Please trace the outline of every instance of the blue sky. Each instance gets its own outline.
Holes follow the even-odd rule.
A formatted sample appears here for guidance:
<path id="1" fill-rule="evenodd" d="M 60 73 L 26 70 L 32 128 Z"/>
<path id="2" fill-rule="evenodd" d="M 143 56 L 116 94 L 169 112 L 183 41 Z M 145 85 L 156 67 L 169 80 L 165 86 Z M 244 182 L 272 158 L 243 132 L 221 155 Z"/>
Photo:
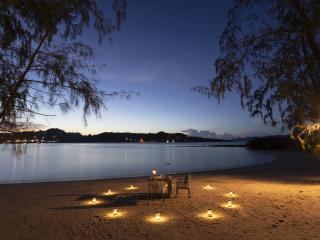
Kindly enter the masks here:
<path id="1" fill-rule="evenodd" d="M 83 39 L 96 49 L 96 62 L 107 64 L 106 68 L 98 73 L 99 88 L 107 91 L 122 90 L 130 90 L 140 92 L 141 96 L 134 96 L 129 100 L 115 98 L 107 103 L 107 110 L 102 112 L 102 117 L 98 120 L 94 115 L 88 119 L 88 127 L 83 124 L 80 108 L 65 114 L 54 111 L 58 116 L 50 118 L 37 118 L 36 121 L 50 127 L 56 127 L 71 131 L 77 131 L 87 134 L 107 131 L 128 132 L 156 132 L 160 131 L 173 132 L 180 132 L 184 130 L 195 129 L 189 133 L 197 134 L 195 130 L 202 130 L 204 134 L 211 132 L 222 134 L 226 133 L 238 136 L 246 136 L 281 133 L 280 128 L 265 127 L 260 119 L 250 119 L 248 112 L 240 107 L 239 96 L 235 93 L 229 94 L 225 101 L 218 105 L 214 99 L 210 100 L 205 96 L 190 90 L 193 86 L 207 85 L 214 76 L 214 60 L 219 56 L 218 39 L 226 23 L 227 10 L 232 6 L 232 0 L 217 1 L 205 0 L 198 1 L 184 0 L 164 0 L 160 1 L 140 0 L 130 0 L 128 7 L 128 16 L 121 30 L 113 35 L 113 44 L 106 41 L 101 45 L 97 44 L 97 38 L 89 32 L 85 34 Z"/>

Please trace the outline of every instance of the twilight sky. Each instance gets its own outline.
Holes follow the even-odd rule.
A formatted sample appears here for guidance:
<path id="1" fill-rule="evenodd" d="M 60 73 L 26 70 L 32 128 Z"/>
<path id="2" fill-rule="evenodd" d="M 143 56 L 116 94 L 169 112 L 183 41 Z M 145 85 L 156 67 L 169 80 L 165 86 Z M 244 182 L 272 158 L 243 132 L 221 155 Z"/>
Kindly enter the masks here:
<path id="1" fill-rule="evenodd" d="M 98 120 L 94 115 L 88 119 L 88 126 L 84 126 L 80 109 L 64 114 L 53 110 L 58 116 L 49 118 L 36 118 L 35 122 L 44 124 L 51 128 L 55 127 L 71 131 L 77 131 L 86 134 L 108 131 L 129 132 L 156 132 L 160 131 L 173 132 L 187 132 L 194 135 L 209 136 L 228 134 L 235 136 L 269 135 L 282 133 L 279 128 L 265 127 L 260 119 L 252 119 L 246 110 L 242 109 L 240 105 L 239 96 L 235 93 L 230 94 L 219 106 L 214 99 L 210 100 L 205 96 L 190 90 L 193 86 L 207 85 L 214 76 L 213 62 L 219 56 L 218 38 L 225 25 L 227 13 L 232 4 L 232 0 L 217 1 L 207 0 L 163 0 L 159 1 L 141 0 L 129 0 L 127 19 L 119 33 L 112 34 L 113 44 L 106 41 L 101 45 L 97 44 L 96 36 L 87 32 L 84 36 L 84 40 L 96 49 L 96 62 L 108 64 L 96 77 L 100 88 L 107 91 L 111 91 L 124 89 L 139 92 L 142 96 L 134 96 L 129 100 L 115 98 L 107 103 L 107 110 L 102 112 L 102 117 Z"/>

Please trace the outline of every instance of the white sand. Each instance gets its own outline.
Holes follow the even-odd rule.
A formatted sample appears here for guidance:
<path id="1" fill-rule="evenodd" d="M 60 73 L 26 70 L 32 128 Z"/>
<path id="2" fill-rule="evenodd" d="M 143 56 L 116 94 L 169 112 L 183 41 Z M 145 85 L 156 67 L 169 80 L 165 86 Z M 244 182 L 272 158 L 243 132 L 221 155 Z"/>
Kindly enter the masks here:
<path id="1" fill-rule="evenodd" d="M 160 200 L 139 200 L 136 206 L 117 206 L 118 210 L 122 215 L 114 219 L 106 217 L 114 207 L 110 201 L 98 196 L 110 188 L 120 194 L 131 194 L 124 188 L 132 184 L 140 188 L 135 192 L 146 193 L 147 189 L 147 182 L 145 178 L 48 183 L 5 185 L 0 186 L 0 240 L 24 239 L 39 240 L 50 239 L 54 240 L 75 239 L 169 239 L 242 239 L 246 240 L 271 239 L 320 239 L 320 177 L 319 164 L 301 153 L 274 153 L 277 160 L 270 164 L 244 169 L 197 174 L 192 175 L 191 185 L 192 197 L 188 198 L 186 193 L 181 193 L 178 198 L 167 199 L 164 203 Z M 230 191 L 239 196 L 234 201 L 236 208 L 229 209 L 222 207 L 229 199 L 223 195 Z M 160 212 L 162 217 L 166 217 L 166 222 L 152 223 L 148 217 L 153 217 L 156 212 Z M 205 213 L 209 207 L 218 218 L 214 220 L 203 218 L 201 214 Z M 89 205 L 85 204 L 95 195 L 101 203 L 96 205 Z M 210 191 L 202 189 L 207 184 L 213 185 L 214 189 Z"/>

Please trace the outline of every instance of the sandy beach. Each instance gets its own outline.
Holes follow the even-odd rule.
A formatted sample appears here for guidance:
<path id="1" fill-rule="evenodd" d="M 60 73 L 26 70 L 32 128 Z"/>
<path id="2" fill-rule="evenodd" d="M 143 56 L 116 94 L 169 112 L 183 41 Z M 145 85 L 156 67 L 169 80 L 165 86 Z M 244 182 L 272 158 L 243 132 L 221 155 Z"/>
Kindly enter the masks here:
<path id="1" fill-rule="evenodd" d="M 271 239 L 303 239 L 307 240 L 320 239 L 320 163 L 303 153 L 279 152 L 269 152 L 276 158 L 273 162 L 260 166 L 224 171 L 191 174 L 191 198 L 189 199 L 186 192 L 181 191 L 178 197 L 173 196 L 163 202 L 161 199 L 151 201 L 146 199 L 147 187 L 147 178 L 135 178 L 68 182 L 0 185 L 0 240 L 7 240 L 23 239 L 27 240 L 102 239 L 204 239 L 244 239 L 248 240 Z M 236 195 L 232 198 L 233 208 L 227 208 L 225 204 L 231 198 L 224 195 L 231 191 Z M 160 212 L 163 222 L 152 222 L 155 212 Z M 103 195 L 109 188 L 118 193 L 113 196 L 107 196 Z M 206 218 L 206 213 L 209 208 L 213 210 L 214 218 Z M 110 214 L 115 206 L 120 213 L 116 218 Z M 131 184 L 139 188 L 135 190 L 125 190 Z M 212 186 L 211 191 L 202 188 L 208 184 Z M 97 200 L 96 204 L 90 203 L 94 196 Z"/>

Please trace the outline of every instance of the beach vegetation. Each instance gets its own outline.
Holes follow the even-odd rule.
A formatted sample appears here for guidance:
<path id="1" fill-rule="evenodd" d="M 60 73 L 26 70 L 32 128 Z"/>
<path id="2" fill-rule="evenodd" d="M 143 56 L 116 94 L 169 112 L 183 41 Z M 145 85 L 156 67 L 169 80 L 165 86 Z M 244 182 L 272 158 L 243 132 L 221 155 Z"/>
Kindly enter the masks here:
<path id="1" fill-rule="evenodd" d="M 299 0 L 237 0 L 228 15 L 227 25 L 221 35 L 219 43 L 221 54 L 216 60 L 214 66 L 217 74 L 211 81 L 209 87 L 195 87 L 196 90 L 220 101 L 224 99 L 227 94 L 235 91 L 239 93 L 241 106 L 249 111 L 250 116 L 260 118 L 267 125 L 275 126 L 279 125 L 284 129 L 301 129 L 300 133 L 296 135 L 297 130 L 293 131 L 294 139 L 298 139 L 303 148 L 316 147 L 314 141 L 319 134 L 318 126 L 320 118 L 320 17 L 320 1 L 316 0 L 303 1 Z M 312 143 L 307 142 L 312 139 Z"/>
<path id="2" fill-rule="evenodd" d="M 125 0 L 114 0 L 107 3 L 102 3 L 95 0 L 54 0 L 46 1 L 38 0 L 20 1 L 2 0 L 0 5 L 0 126 L 2 131 L 16 130 L 30 119 L 36 115 L 47 116 L 53 115 L 43 111 L 49 107 L 59 109 L 64 113 L 76 107 L 82 108 L 84 122 L 86 123 L 86 117 L 92 113 L 98 116 L 105 105 L 105 100 L 117 95 L 129 97 L 129 93 L 125 91 L 106 92 L 97 88 L 97 82 L 94 76 L 103 66 L 94 62 L 95 53 L 92 47 L 81 38 L 83 32 L 88 31 L 93 35 L 97 35 L 97 42 L 101 43 L 106 39 L 111 40 L 111 33 L 118 31 L 124 20 L 126 15 L 127 4 Z"/>

